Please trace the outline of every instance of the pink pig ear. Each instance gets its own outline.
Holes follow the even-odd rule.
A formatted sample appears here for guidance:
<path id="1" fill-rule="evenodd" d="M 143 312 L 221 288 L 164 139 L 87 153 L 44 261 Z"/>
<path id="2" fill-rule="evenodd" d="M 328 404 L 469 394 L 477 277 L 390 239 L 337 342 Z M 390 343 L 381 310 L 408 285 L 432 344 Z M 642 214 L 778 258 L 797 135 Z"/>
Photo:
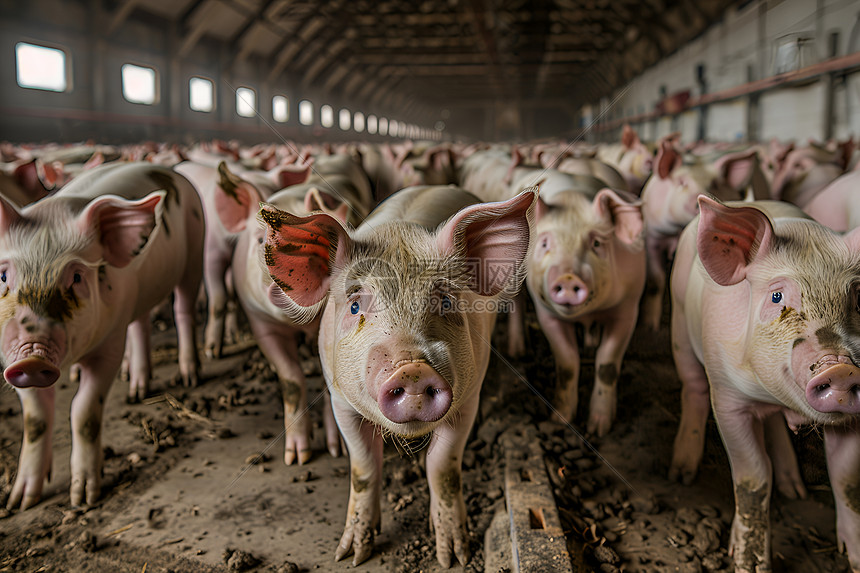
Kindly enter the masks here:
<path id="1" fill-rule="evenodd" d="M 309 212 L 318 211 L 322 211 L 332 216 L 342 223 L 346 224 L 350 209 L 350 205 L 328 193 L 321 191 L 316 187 L 312 187 L 305 193 L 304 203 L 305 209 Z"/>
<path id="2" fill-rule="evenodd" d="M 628 193 L 613 190 L 609 188 L 604 188 L 597 193 L 593 201 L 594 208 L 598 215 L 613 222 L 616 236 L 626 244 L 642 246 L 644 223 L 641 209 L 642 201 Z"/>
<path id="3" fill-rule="evenodd" d="M 4 234 L 8 232 L 11 226 L 16 223 L 23 221 L 23 218 L 13 203 L 7 200 L 0 194 L 0 234 Z"/>
<path id="4" fill-rule="evenodd" d="M 675 148 L 673 139 L 664 139 L 661 143 L 660 148 L 656 156 L 657 172 L 658 176 L 662 179 L 668 178 L 672 171 L 682 164 L 682 158 Z"/>
<path id="5" fill-rule="evenodd" d="M 483 296 L 496 296 L 503 292 L 514 295 L 522 278 L 522 265 L 528 251 L 533 221 L 533 206 L 537 197 L 536 187 L 525 190 L 513 198 L 503 202 L 491 203 L 481 203 L 463 208 L 442 227 L 437 236 L 437 242 L 443 250 L 456 252 L 465 257 L 473 274 L 470 289 Z"/>
<path id="6" fill-rule="evenodd" d="M 265 264 L 276 286 L 270 288 L 269 297 L 271 301 L 282 308 L 290 318 L 300 323 L 305 323 L 313 319 L 327 300 L 333 268 L 342 266 L 348 255 L 352 242 L 346 230 L 337 220 L 325 213 L 319 213 L 304 217 L 298 217 L 267 204 L 262 204 L 259 216 L 267 226 L 264 250 Z"/>
<path id="7" fill-rule="evenodd" d="M 732 189 L 739 191 L 746 189 L 750 184 L 756 167 L 758 163 L 758 158 L 756 150 L 752 149 L 744 152 L 732 153 L 719 158 L 714 165 L 721 177 L 729 184 Z"/>
<path id="8" fill-rule="evenodd" d="M 221 161 L 218 166 L 220 180 L 215 193 L 214 202 L 219 218 L 227 231 L 231 233 L 239 233 L 244 230 L 251 215 L 255 213 L 261 200 L 259 192 L 253 185 L 245 181 L 230 171 L 225 162 Z"/>
<path id="9" fill-rule="evenodd" d="M 127 266 L 144 248 L 158 226 L 159 216 L 155 210 L 166 193 L 157 191 L 138 201 L 130 201 L 114 196 L 104 196 L 90 202 L 78 219 L 78 225 L 83 233 L 97 228 L 98 240 L 103 249 L 102 256 L 105 261 L 112 266 L 120 268 Z"/>
<path id="10" fill-rule="evenodd" d="M 698 253 L 704 267 L 713 280 L 721 286 L 728 286 L 736 284 L 743 280 L 746 276 L 749 265 L 754 258 L 769 251 L 773 235 L 773 229 L 770 219 L 761 211 L 752 207 L 728 207 L 701 194 L 698 199 L 700 211 L 697 240 Z"/>

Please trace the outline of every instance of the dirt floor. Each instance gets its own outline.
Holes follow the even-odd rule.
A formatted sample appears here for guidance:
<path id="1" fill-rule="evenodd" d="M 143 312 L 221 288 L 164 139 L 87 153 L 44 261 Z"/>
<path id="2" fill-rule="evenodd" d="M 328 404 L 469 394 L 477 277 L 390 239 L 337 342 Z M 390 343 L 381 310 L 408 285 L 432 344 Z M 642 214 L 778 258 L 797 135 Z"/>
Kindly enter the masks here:
<path id="1" fill-rule="evenodd" d="M 306 352 L 316 456 L 305 466 L 284 466 L 282 405 L 273 373 L 251 340 L 230 347 L 224 359 L 204 363 L 202 385 L 193 389 L 172 386 L 176 355 L 173 329 L 159 321 L 154 344 L 157 367 L 151 397 L 144 404 L 125 404 L 126 382 L 116 382 L 109 396 L 104 419 L 105 476 L 102 501 L 85 511 L 69 507 L 69 404 L 76 387 L 65 380 L 59 383 L 52 478 L 40 504 L 26 511 L 0 512 L 0 571 L 200 572 L 243 571 L 338 571 L 354 569 L 349 559 L 336 563 L 333 556 L 344 523 L 348 493 L 348 461 L 325 453 L 319 364 Z M 481 411 L 464 459 L 464 493 L 469 512 L 472 559 L 464 571 L 496 573 L 513 570 L 504 556 L 484 554 L 484 537 L 495 514 L 504 510 L 504 433 L 528 427 L 539 435 L 572 558 L 572 571 L 728 571 L 727 541 L 733 503 L 728 465 L 713 422 L 699 479 L 688 488 L 665 479 L 678 418 L 680 386 L 671 359 L 667 329 L 656 336 L 637 331 L 621 372 L 618 421 L 608 436 L 599 440 L 580 434 L 580 424 L 570 427 L 548 422 L 547 409 L 538 394 L 549 396 L 554 371 L 548 347 L 531 313 L 528 321 L 531 352 L 523 361 L 493 357 L 484 387 Z M 848 571 L 847 561 L 836 552 L 832 501 L 818 435 L 807 435 L 796 438 L 811 498 L 797 502 L 775 497 L 773 505 L 775 572 Z M 436 571 L 435 543 L 428 526 L 428 492 L 420 456 L 406 458 L 390 447 L 386 448 L 382 524 L 373 557 L 357 569 L 370 573 Z M 0 387 L 0 502 L 5 503 L 17 465 L 22 423 L 19 401 L 10 386 Z M 585 363 L 580 404 L 586 404 L 594 365 Z"/>

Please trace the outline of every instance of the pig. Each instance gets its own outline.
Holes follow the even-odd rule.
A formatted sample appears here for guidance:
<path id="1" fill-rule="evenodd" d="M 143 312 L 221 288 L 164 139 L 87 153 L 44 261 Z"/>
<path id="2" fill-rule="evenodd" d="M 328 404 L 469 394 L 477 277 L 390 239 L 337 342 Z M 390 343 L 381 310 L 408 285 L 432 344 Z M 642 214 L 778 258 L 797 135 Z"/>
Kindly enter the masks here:
<path id="1" fill-rule="evenodd" d="M 430 493 L 430 521 L 436 536 L 436 557 L 441 566 L 448 567 L 454 559 L 465 565 L 470 557 L 461 476 L 462 453 L 477 412 L 480 389 L 490 357 L 490 338 L 500 300 L 518 289 L 531 236 L 534 190 L 528 190 L 504 202 L 480 203 L 474 196 L 454 186 L 420 186 L 399 191 L 380 204 L 356 230 L 349 231 L 327 213 L 298 217 L 264 204 L 260 215 L 267 224 L 266 263 L 278 290 L 269 291 L 289 316 L 309 322 L 324 305 L 319 334 L 320 356 L 335 415 L 350 455 L 351 481 L 345 530 L 334 555 L 339 561 L 353 551 L 356 566 L 372 555 L 374 531 L 380 526 L 383 440 L 387 438 L 408 448 L 411 440 L 422 439 L 427 446 L 426 464 Z"/>
<path id="2" fill-rule="evenodd" d="M 648 270 L 646 291 L 642 303 L 642 321 L 651 332 L 659 331 L 665 293 L 667 269 L 673 258 L 679 235 L 697 214 L 696 196 L 706 192 L 721 200 L 769 199 L 769 192 L 760 171 L 755 149 L 725 154 L 716 158 L 681 155 L 674 135 L 661 140 L 655 163 L 654 172 L 642 191 L 643 213 L 646 229 L 646 246 L 648 253 Z"/>
<path id="3" fill-rule="evenodd" d="M 822 190 L 803 207 L 803 211 L 819 222 L 838 232 L 845 232 L 860 226 L 860 171 L 851 171 L 840 176 Z"/>
<path id="4" fill-rule="evenodd" d="M 809 218 L 794 206 L 784 202 L 722 203 L 700 195 L 700 214 L 681 235 L 671 281 L 673 355 L 682 384 L 682 411 L 669 477 L 691 483 L 702 457 L 706 422 L 711 407 L 730 460 L 735 496 L 735 512 L 728 546 L 737 572 L 771 571 L 769 507 L 773 481 L 788 498 L 807 495 L 785 425 L 796 431 L 801 424 L 814 424 L 824 435 L 824 444 L 836 508 L 838 547 L 847 554 L 853 571 L 860 571 L 860 339 L 860 230 L 841 236 Z"/>
<path id="5" fill-rule="evenodd" d="M 237 298 L 245 314 L 258 345 L 278 375 L 284 403 L 285 445 L 284 464 L 304 464 L 310 461 L 312 453 L 310 446 L 310 417 L 305 415 L 308 408 L 306 383 L 298 356 L 299 336 L 303 334 L 310 339 L 316 338 L 319 320 L 301 325 L 290 319 L 269 298 L 269 290 L 276 287 L 263 264 L 263 251 L 264 229 L 256 221 L 258 207 L 263 198 L 256 188 L 237 179 L 234 187 L 228 191 L 223 186 L 216 189 L 215 204 L 220 223 L 230 233 L 237 237 L 231 263 Z M 350 193 L 351 187 L 327 188 L 329 192 L 323 191 L 313 184 L 307 183 L 286 188 L 265 199 L 269 204 L 290 212 L 305 215 L 312 211 L 323 211 L 343 222 L 357 223 L 357 219 L 350 215 L 350 204 L 359 204 L 359 196 Z M 340 437 L 331 414 L 331 408 L 326 401 L 324 413 L 328 450 L 334 457 L 340 454 Z"/>
<path id="6" fill-rule="evenodd" d="M 811 142 L 808 146 L 791 150 L 773 177 L 771 195 L 773 199 L 788 201 L 803 208 L 823 189 L 844 173 L 854 148 L 853 140 L 837 144 L 837 142 L 824 146 Z"/>
<path id="7" fill-rule="evenodd" d="M 186 385 L 196 384 L 198 366 L 194 328 L 194 303 L 200 285 L 204 226 L 202 205 L 190 182 L 169 169 L 145 163 L 119 163 L 96 168 L 81 175 L 55 194 L 20 210 L 0 198 L 0 360 L 6 381 L 15 388 L 23 406 L 24 432 L 18 472 L 6 507 L 26 509 L 39 501 L 44 481 L 50 473 L 55 391 L 54 385 L 63 370 L 76 363 L 80 369 L 80 385 L 72 403 L 71 505 L 94 504 L 100 493 L 102 460 L 101 427 L 104 400 L 121 363 L 128 332 L 131 373 L 130 394 L 144 395 L 149 375 L 149 310 L 172 292 L 179 345 L 179 370 Z"/>
<path id="8" fill-rule="evenodd" d="M 600 180 L 595 180 L 591 187 L 584 186 L 550 193 L 542 187 L 536 209 L 536 245 L 528 259 L 526 285 L 535 306 L 538 320 L 550 343 L 556 364 L 557 386 L 553 403 L 556 417 L 567 423 L 576 416 L 580 367 L 579 350 L 574 325 L 584 326 L 586 346 L 596 346 L 595 380 L 586 430 L 601 437 L 609 432 L 616 413 L 616 390 L 623 357 L 636 326 L 639 304 L 645 284 L 646 262 L 643 235 L 644 227 L 640 200 L 631 194 L 600 187 Z"/>

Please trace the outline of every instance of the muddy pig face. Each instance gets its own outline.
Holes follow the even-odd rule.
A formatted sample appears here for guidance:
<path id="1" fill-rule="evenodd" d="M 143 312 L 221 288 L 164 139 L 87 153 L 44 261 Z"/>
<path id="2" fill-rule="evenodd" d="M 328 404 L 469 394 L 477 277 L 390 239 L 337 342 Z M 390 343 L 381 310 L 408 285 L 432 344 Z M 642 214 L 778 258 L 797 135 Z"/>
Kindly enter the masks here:
<path id="1" fill-rule="evenodd" d="M 58 379 L 61 368 L 69 367 L 100 333 L 100 323 L 106 320 L 111 297 L 108 267 L 120 268 L 128 265 L 147 243 L 156 226 L 155 211 L 164 193 L 154 193 L 143 200 L 132 202 L 109 196 L 92 201 L 79 213 L 73 213 L 68 202 L 50 198 L 20 213 L 5 200 L 0 199 L 0 301 L 0 365 L 8 382 L 17 387 L 48 387 Z"/>
<path id="2" fill-rule="evenodd" d="M 774 224 L 763 212 L 751 207 L 731 208 L 701 197 L 702 212 L 697 239 L 700 259 L 709 275 L 720 285 L 734 285 L 745 279 L 749 283 L 748 332 L 744 361 L 752 368 L 767 391 L 788 407 L 819 423 L 843 423 L 860 415 L 860 261 L 860 230 L 841 237 L 814 221 L 803 219 L 777 219 Z M 724 320 L 741 319 L 744 309 L 726 309 Z"/>
<path id="3" fill-rule="evenodd" d="M 457 414 L 463 399 L 479 389 L 489 356 L 489 341 L 500 297 L 517 291 L 529 242 L 531 206 L 535 195 L 528 191 L 506 202 L 477 204 L 462 209 L 434 233 L 414 225 L 396 221 L 379 224 L 369 232 L 350 235 L 335 219 L 323 214 L 297 218 L 268 206 L 261 212 L 270 229 L 267 238 L 267 264 L 279 291 L 270 297 L 295 318 L 308 319 L 329 296 L 320 332 L 321 355 L 332 390 L 344 396 L 356 411 L 389 434 L 409 438 L 425 435 Z"/>
<path id="4" fill-rule="evenodd" d="M 618 257 L 621 250 L 641 249 L 643 225 L 640 203 L 636 200 L 608 189 L 603 189 L 590 200 L 583 193 L 567 192 L 555 196 L 551 206 L 538 199 L 537 212 L 536 244 L 528 261 L 528 287 L 534 297 L 560 317 L 572 319 L 605 307 L 609 298 L 614 295 L 612 285 L 624 270 L 619 267 Z"/>

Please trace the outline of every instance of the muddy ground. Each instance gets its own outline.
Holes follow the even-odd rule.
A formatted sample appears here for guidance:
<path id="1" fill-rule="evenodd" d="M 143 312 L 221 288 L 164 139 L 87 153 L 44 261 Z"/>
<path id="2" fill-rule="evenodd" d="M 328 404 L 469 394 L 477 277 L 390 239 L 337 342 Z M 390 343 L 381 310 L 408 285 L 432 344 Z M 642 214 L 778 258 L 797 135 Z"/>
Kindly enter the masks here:
<path id="1" fill-rule="evenodd" d="M 243 571 L 340 571 L 353 569 L 350 561 L 334 562 L 334 551 L 343 528 L 348 494 L 348 461 L 325 453 L 321 413 L 322 384 L 317 361 L 305 350 L 316 451 L 311 462 L 303 466 L 283 465 L 282 407 L 274 374 L 250 339 L 229 347 L 226 358 L 203 363 L 203 384 L 191 390 L 170 383 L 176 372 L 174 331 L 166 321 L 158 320 L 154 344 L 157 369 L 150 400 L 142 404 L 125 404 L 126 382 L 116 381 L 109 396 L 104 421 L 105 476 L 102 501 L 83 511 L 69 505 L 69 404 L 76 387 L 66 380 L 59 383 L 52 478 L 40 504 L 26 511 L 0 512 L 0 571 L 200 572 Z M 571 555 L 573 571 L 730 571 L 726 548 L 733 505 L 728 464 L 712 420 L 700 478 L 688 488 L 665 479 L 678 418 L 680 384 L 672 366 L 667 328 L 655 335 L 637 331 L 622 369 L 617 424 L 602 440 L 582 435 L 579 423 L 569 427 L 547 422 L 547 408 L 538 395 L 549 396 L 554 373 L 551 354 L 532 314 L 528 315 L 530 351 L 526 359 L 510 360 L 494 355 L 484 387 L 481 412 L 464 459 L 464 493 L 469 512 L 472 559 L 464 571 L 496 573 L 512 569 L 500 555 L 484 555 L 484 536 L 496 512 L 504 510 L 504 433 L 531 429 L 540 438 Z M 773 504 L 775 572 L 847 571 L 847 561 L 836 552 L 832 499 L 818 435 L 809 434 L 796 437 L 810 498 L 791 502 L 776 495 Z M 435 542 L 428 529 L 428 493 L 420 456 L 403 456 L 387 445 L 381 529 L 373 557 L 357 569 L 370 573 L 436 571 Z M 0 502 L 5 504 L 17 464 L 22 422 L 18 396 L 5 384 L 0 391 Z M 500 321 L 495 344 L 503 349 L 504 321 Z M 583 381 L 593 377 L 593 364 L 585 362 Z M 590 384 L 584 383 L 580 403 L 586 404 Z"/>

